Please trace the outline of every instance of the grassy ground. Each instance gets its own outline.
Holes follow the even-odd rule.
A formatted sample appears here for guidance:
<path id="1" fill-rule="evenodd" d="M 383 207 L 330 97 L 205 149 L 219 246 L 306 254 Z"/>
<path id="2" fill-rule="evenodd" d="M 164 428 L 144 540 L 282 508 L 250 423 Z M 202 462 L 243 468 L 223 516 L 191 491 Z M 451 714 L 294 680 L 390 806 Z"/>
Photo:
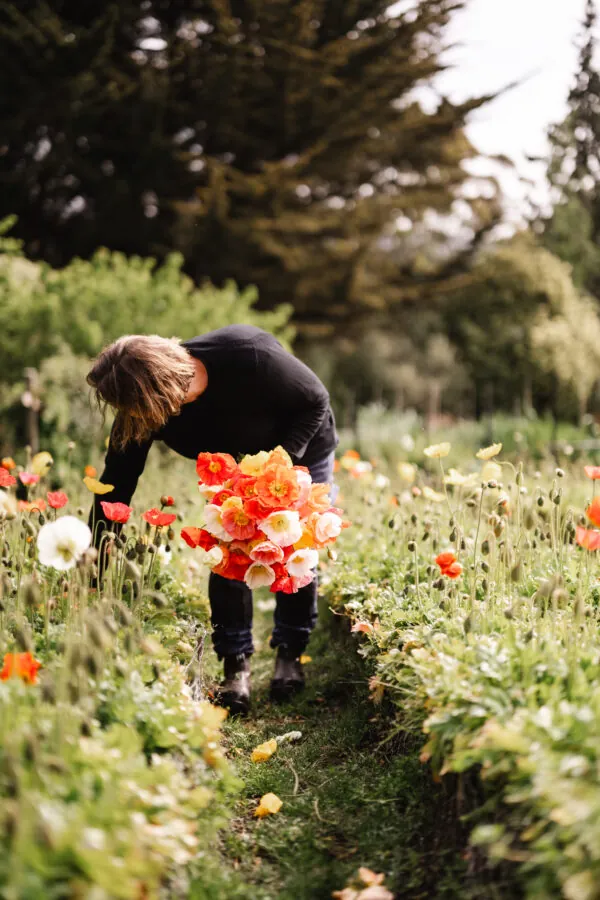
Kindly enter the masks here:
<path id="1" fill-rule="evenodd" d="M 324 615 L 307 649 L 313 660 L 307 666 L 308 686 L 303 696 L 288 706 L 278 707 L 269 703 L 267 695 L 275 654 L 267 647 L 273 614 L 259 611 L 255 626 L 257 652 L 253 659 L 254 707 L 249 719 L 234 718 L 224 726 L 229 753 L 246 785 L 231 826 L 223 837 L 223 865 L 234 870 L 239 880 L 238 894 L 231 886 L 229 897 L 251 897 L 261 900 L 317 900 L 330 897 L 362 864 L 386 875 L 386 884 L 401 898 L 501 897 L 489 886 L 480 893 L 469 876 L 462 852 L 464 835 L 457 820 L 454 795 L 448 796 L 443 785 L 435 785 L 418 759 L 418 744 L 384 742 L 386 719 L 369 700 L 367 681 L 353 638 L 332 630 L 336 624 Z M 250 761 L 250 751 L 262 742 L 290 730 L 301 730 L 303 737 L 299 743 L 282 745 L 269 761 L 257 764 Z M 259 797 L 272 791 L 284 801 L 280 814 L 259 820 L 253 815 Z"/>

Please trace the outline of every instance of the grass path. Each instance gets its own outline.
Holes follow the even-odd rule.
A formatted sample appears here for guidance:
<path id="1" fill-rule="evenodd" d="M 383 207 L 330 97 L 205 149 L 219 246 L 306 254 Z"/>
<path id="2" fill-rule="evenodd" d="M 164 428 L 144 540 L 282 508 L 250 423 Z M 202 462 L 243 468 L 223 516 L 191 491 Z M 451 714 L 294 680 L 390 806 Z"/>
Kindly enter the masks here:
<path id="1" fill-rule="evenodd" d="M 226 723 L 225 736 L 229 754 L 245 785 L 232 822 L 222 839 L 223 864 L 239 887 L 230 889 L 229 898 L 251 897 L 260 900 L 318 900 L 329 897 L 362 865 L 386 874 L 386 884 L 398 897 L 423 898 L 493 897 L 493 892 L 478 894 L 465 889 L 466 866 L 461 853 L 462 842 L 451 801 L 418 762 L 418 747 L 382 744 L 386 721 L 369 699 L 366 678 L 352 638 L 332 633 L 332 621 L 323 615 L 307 649 L 313 661 L 307 665 L 308 689 L 292 704 L 281 707 L 269 703 L 267 695 L 274 662 L 274 652 L 267 647 L 273 614 L 257 612 L 255 627 L 257 651 L 253 659 L 254 708 L 249 719 L 234 718 Z M 250 750 L 264 741 L 291 730 L 301 730 L 303 737 L 298 743 L 282 745 L 269 761 L 257 764 L 250 761 Z M 272 791 L 284 801 L 280 814 L 259 820 L 253 815 L 259 797 Z"/>

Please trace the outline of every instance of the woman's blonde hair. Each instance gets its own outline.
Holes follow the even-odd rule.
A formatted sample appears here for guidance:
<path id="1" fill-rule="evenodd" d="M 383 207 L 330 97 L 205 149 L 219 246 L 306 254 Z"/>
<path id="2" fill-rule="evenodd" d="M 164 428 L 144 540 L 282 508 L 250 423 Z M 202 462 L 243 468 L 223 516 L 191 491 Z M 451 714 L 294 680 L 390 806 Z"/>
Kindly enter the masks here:
<path id="1" fill-rule="evenodd" d="M 97 357 L 87 377 L 88 384 L 94 388 L 99 405 L 105 410 L 107 405 L 113 407 L 117 412 L 111 440 L 118 450 L 122 450 L 132 441 L 140 443 L 165 424 L 170 417 L 180 412 L 195 371 L 192 358 L 176 339 L 169 339 L 154 335 L 128 335 L 117 340 L 104 349 Z"/>

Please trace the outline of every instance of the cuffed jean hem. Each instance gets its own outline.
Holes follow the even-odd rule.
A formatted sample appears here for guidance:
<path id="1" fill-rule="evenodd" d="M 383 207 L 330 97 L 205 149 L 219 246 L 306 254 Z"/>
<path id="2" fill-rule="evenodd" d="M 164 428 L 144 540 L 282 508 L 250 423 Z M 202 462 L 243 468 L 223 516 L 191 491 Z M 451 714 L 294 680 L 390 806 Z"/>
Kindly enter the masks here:
<path id="1" fill-rule="evenodd" d="M 254 653 L 254 647 L 251 629 L 228 628 L 220 626 L 216 626 L 213 631 L 212 636 L 213 646 L 219 660 L 221 660 L 226 656 L 242 655 L 249 656 Z"/>
<path id="2" fill-rule="evenodd" d="M 301 628 L 283 627 L 279 629 L 275 628 L 269 644 L 271 648 L 276 649 L 280 647 L 296 657 L 300 656 L 306 648 L 308 643 L 313 626 Z"/>

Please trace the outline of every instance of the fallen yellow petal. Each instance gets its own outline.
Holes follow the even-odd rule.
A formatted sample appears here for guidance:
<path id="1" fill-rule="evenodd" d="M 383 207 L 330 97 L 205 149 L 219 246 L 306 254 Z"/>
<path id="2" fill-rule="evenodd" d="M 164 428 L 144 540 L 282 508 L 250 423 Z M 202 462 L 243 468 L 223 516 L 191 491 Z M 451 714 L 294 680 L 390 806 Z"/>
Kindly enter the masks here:
<path id="1" fill-rule="evenodd" d="M 299 658 L 299 662 L 304 665 L 305 664 L 312 662 L 312 658 L 310 655 L 306 654 L 302 654 Z"/>
<path id="2" fill-rule="evenodd" d="M 498 455 L 502 449 L 502 443 L 497 443 L 489 446 L 485 448 L 481 448 L 476 454 L 477 458 L 482 460 L 487 461 Z"/>
<path id="3" fill-rule="evenodd" d="M 279 797 L 273 793 L 266 793 L 261 799 L 257 808 L 254 813 L 255 817 L 263 817 L 272 814 L 278 813 L 283 804 Z"/>
<path id="4" fill-rule="evenodd" d="M 251 761 L 256 763 L 265 761 L 271 758 L 271 756 L 277 751 L 277 742 L 275 739 L 271 739 L 254 748 L 251 755 Z"/>
<path id="5" fill-rule="evenodd" d="M 83 479 L 84 484 L 92 493 L 102 495 L 110 492 L 114 489 L 114 485 L 105 484 L 94 478 L 86 476 Z"/>

